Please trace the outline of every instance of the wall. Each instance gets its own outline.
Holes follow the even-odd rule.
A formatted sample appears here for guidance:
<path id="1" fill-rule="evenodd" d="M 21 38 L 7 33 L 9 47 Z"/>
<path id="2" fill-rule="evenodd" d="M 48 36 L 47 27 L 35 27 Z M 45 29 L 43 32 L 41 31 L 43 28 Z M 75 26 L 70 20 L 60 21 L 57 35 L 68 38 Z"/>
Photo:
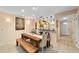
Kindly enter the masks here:
<path id="1" fill-rule="evenodd" d="M 78 49 L 79 47 L 79 8 L 69 11 L 67 11 L 62 13 L 56 14 L 56 20 L 58 20 L 57 35 L 59 36 L 57 36 L 59 40 L 60 36 L 60 17 L 63 16 L 61 17 L 65 16 L 74 14 L 74 15 L 71 20 L 72 20 L 71 23 L 71 25 L 69 26 L 71 26 L 69 30 L 72 32 L 69 34 L 72 34 L 73 43 Z M 70 19 L 69 18 L 69 20 L 70 20 Z"/>
<path id="2" fill-rule="evenodd" d="M 31 20 L 26 17 L 25 18 L 25 30 L 17 30 L 16 32 L 15 27 L 15 15 L 10 14 L 6 13 L 4 13 L 0 12 L 0 45 L 2 45 L 11 43 L 15 43 L 16 38 L 20 38 L 21 37 L 21 33 L 25 32 L 24 33 L 32 31 L 31 30 L 34 26 L 33 20 Z M 27 24 L 28 19 L 30 22 L 30 24 Z"/>
<path id="3" fill-rule="evenodd" d="M 61 18 L 69 15 L 76 14 L 77 13 L 77 9 L 78 8 L 74 9 L 62 12 L 56 14 L 55 17 L 57 21 L 58 19 L 58 21 L 57 33 L 58 39 L 57 40 L 61 38 L 60 35 L 61 37 L 60 33 L 61 35 L 60 30 L 60 22 Z M 69 29 L 71 33 L 69 34 L 73 34 L 73 28 L 71 28 Z M 69 18 L 69 20 L 70 20 L 70 19 Z M 70 26 L 71 26 L 71 25 L 70 24 Z"/>

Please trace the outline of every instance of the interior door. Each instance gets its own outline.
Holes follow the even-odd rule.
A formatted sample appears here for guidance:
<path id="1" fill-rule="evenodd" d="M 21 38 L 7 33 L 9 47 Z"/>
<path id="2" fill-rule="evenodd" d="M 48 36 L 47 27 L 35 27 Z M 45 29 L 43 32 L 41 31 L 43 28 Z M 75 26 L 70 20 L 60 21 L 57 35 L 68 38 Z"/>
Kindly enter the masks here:
<path id="1" fill-rule="evenodd" d="M 77 22 L 75 22 L 76 24 L 76 32 L 75 30 L 76 34 L 75 37 L 76 35 L 76 45 L 79 49 L 79 15 L 78 15 L 75 21 Z"/>

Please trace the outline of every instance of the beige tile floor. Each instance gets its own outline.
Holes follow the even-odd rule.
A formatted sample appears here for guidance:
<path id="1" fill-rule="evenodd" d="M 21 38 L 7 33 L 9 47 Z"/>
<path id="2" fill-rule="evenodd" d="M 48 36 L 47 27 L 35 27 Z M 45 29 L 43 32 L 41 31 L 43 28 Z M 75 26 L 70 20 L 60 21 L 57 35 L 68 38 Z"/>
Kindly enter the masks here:
<path id="1" fill-rule="evenodd" d="M 50 48 L 48 48 L 43 52 L 46 53 L 74 53 L 79 52 L 79 49 L 73 44 L 72 40 L 69 40 L 72 38 L 64 37 L 63 38 L 63 39 L 58 40 L 56 44 L 56 45 L 55 49 L 51 44 Z M 25 52 L 21 47 L 17 47 L 15 41 L 15 40 L 11 41 L 2 43 L 0 43 L 0 53 L 25 53 Z"/>
<path id="2" fill-rule="evenodd" d="M 65 52 L 70 53 L 74 53 L 79 52 L 79 50 L 75 45 L 71 37 L 65 36 L 64 36 L 58 40 L 56 49 L 54 50 L 57 50 L 59 52 L 63 52 L 64 53 Z"/>

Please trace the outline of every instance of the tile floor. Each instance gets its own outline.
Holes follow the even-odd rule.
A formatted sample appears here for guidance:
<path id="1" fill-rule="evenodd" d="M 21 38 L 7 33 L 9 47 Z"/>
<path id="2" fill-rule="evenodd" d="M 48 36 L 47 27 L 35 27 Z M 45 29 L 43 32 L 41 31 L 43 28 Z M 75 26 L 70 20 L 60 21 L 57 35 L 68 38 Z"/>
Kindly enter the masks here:
<path id="1" fill-rule="evenodd" d="M 67 44 L 67 42 L 62 41 L 64 40 L 60 40 L 56 43 L 56 47 L 53 47 L 52 44 L 49 48 L 45 49 L 44 49 L 43 53 L 74 53 L 79 52 L 79 50 L 75 45 L 71 44 Z M 0 53 L 25 53 L 27 52 L 20 47 L 18 46 L 17 48 L 15 41 L 10 41 L 12 42 L 0 43 Z M 42 51 L 38 52 L 41 53 L 41 52 Z M 66 39 L 66 38 L 65 37 L 65 39 Z"/>

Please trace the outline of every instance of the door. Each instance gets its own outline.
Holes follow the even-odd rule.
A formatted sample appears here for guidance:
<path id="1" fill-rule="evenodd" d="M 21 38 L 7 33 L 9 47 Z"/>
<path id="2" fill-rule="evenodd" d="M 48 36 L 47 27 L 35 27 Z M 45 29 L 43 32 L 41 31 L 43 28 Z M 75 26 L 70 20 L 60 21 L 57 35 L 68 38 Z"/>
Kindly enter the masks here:
<path id="1" fill-rule="evenodd" d="M 76 39 L 76 45 L 79 49 L 79 15 L 78 15 L 75 21 L 76 27 L 76 31 L 75 29 L 76 35 L 75 34 Z"/>

